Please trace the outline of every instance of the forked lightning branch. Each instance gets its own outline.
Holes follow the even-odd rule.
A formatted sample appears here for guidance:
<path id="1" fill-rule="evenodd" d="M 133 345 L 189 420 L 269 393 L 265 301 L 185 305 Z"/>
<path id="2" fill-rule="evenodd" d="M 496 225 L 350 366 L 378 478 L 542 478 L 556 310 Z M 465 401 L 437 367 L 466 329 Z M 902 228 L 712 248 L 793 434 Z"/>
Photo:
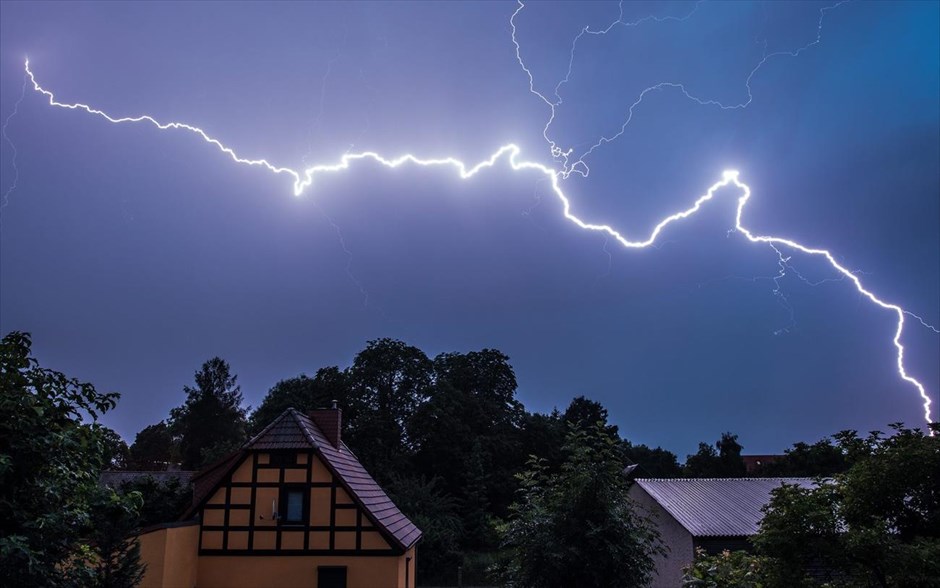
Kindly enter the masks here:
<path id="1" fill-rule="evenodd" d="M 563 216 L 581 229 L 605 234 L 625 248 L 643 249 L 653 245 L 667 226 L 696 214 L 724 188 L 735 188 L 739 193 L 734 224 L 734 229 L 752 243 L 764 243 L 776 248 L 785 248 L 825 259 L 833 269 L 850 282 L 860 294 L 875 305 L 895 315 L 897 320 L 892 342 L 896 351 L 895 363 L 899 377 L 913 387 L 921 398 L 925 421 L 932 422 L 931 402 L 924 385 L 908 372 L 905 365 L 905 348 L 902 342 L 907 317 L 914 318 L 927 328 L 939 332 L 918 316 L 893 303 L 882 300 L 865 287 L 857 275 L 838 262 L 830 251 L 807 246 L 787 238 L 752 233 L 743 223 L 744 210 L 751 197 L 751 189 L 740 179 L 737 171 L 728 171 L 689 207 L 663 218 L 644 239 L 631 240 L 610 225 L 585 221 L 572 212 L 572 204 L 560 185 L 567 173 L 537 162 L 523 159 L 520 148 L 514 144 L 502 146 L 487 159 L 472 165 L 452 157 L 425 158 L 409 153 L 391 159 L 370 151 L 344 154 L 336 163 L 315 165 L 304 169 L 294 169 L 274 164 L 263 158 L 255 159 L 242 157 L 233 149 L 196 126 L 179 122 L 161 122 L 148 115 L 129 117 L 116 117 L 85 104 L 60 102 L 37 81 L 26 60 L 25 71 L 35 91 L 45 96 L 51 106 L 85 112 L 113 123 L 147 123 L 160 130 L 181 130 L 196 135 L 238 164 L 258 167 L 270 173 L 291 177 L 294 196 L 300 196 L 313 187 L 318 176 L 349 170 L 364 160 L 390 168 L 408 165 L 424 167 L 451 167 L 461 180 L 467 180 L 484 171 L 501 164 L 517 172 L 530 172 L 548 178 L 553 193 L 561 203 Z"/>

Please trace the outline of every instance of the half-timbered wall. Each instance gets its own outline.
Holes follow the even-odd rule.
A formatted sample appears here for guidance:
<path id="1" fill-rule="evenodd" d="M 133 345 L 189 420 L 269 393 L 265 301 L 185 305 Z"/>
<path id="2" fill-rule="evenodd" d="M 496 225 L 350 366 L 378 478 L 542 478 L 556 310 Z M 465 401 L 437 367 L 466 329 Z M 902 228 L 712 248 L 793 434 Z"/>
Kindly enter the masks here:
<path id="1" fill-rule="evenodd" d="M 204 555 L 400 555 L 389 544 L 318 457 L 312 451 L 272 452 L 266 453 L 250 453 L 207 501 L 202 508 L 199 552 Z M 304 515 L 302 523 L 288 523 L 283 516 L 284 488 L 303 491 Z"/>

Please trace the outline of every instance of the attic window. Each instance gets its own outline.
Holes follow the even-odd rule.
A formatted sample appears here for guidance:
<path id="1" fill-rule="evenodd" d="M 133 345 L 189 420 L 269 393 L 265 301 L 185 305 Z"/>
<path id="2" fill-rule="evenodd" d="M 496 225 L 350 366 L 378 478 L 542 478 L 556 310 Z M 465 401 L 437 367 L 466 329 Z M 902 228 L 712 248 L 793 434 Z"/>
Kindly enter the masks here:
<path id="1" fill-rule="evenodd" d="M 284 467 L 295 466 L 297 463 L 297 454 L 294 452 L 280 452 L 270 454 L 270 464 L 274 466 L 279 466 Z"/>
<path id="2" fill-rule="evenodd" d="M 308 504 L 303 486 L 284 486 L 281 492 L 281 511 L 279 514 L 279 518 L 282 524 L 303 524 L 307 519 Z"/>

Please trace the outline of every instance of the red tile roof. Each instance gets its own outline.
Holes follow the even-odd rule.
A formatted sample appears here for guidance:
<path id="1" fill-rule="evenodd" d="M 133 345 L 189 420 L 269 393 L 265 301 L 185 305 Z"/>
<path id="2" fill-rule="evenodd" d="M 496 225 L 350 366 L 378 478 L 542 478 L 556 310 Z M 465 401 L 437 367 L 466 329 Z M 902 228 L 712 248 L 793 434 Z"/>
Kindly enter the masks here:
<path id="1" fill-rule="evenodd" d="M 402 513 L 364 468 L 350 449 L 342 442 L 338 448 L 332 445 L 317 425 L 305 415 L 291 408 L 283 413 L 239 450 L 194 476 L 194 505 L 183 518 L 192 517 L 214 490 L 235 468 L 250 451 L 281 449 L 313 449 L 367 516 L 393 546 L 405 550 L 414 545 L 422 535 L 421 531 Z"/>

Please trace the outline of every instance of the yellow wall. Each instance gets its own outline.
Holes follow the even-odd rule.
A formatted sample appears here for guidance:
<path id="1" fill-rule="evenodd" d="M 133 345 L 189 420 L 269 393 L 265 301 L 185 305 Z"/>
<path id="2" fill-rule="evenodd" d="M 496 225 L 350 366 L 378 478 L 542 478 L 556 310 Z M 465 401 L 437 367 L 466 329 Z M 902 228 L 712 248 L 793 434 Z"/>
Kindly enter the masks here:
<path id="1" fill-rule="evenodd" d="M 229 509 L 229 526 L 254 526 L 253 549 L 275 549 L 277 521 L 272 515 L 280 498 L 279 488 L 256 488 L 254 502 L 255 517 L 251 522 L 249 509 Z M 306 483 L 308 472 L 313 483 L 333 483 L 333 477 L 324 463 L 314 454 L 299 453 L 296 465 L 284 469 L 284 483 Z M 331 487 L 310 487 L 310 502 L 309 525 L 314 526 L 329 526 L 331 519 Z M 228 491 L 230 505 L 252 506 L 251 488 L 234 487 L 227 490 L 224 482 L 208 500 L 208 504 L 225 504 Z M 378 531 L 368 529 L 372 524 L 363 512 L 361 521 L 365 527 L 361 537 L 361 548 L 367 550 L 387 550 L 392 549 Z M 248 455 L 235 469 L 230 482 L 252 483 L 253 456 Z M 359 508 L 336 509 L 335 518 L 336 526 L 355 527 L 359 516 Z M 202 535 L 202 549 L 222 549 L 224 532 L 220 530 L 203 530 Z M 221 527 L 225 521 L 225 510 L 207 508 L 202 511 L 203 525 Z M 334 544 L 336 549 L 356 549 L 356 532 L 341 531 L 335 533 Z M 303 533 L 281 532 L 281 549 L 303 549 Z M 311 531 L 308 540 L 309 549 L 327 549 L 329 545 L 329 532 Z M 247 536 L 245 531 L 229 531 L 228 549 L 247 549 Z M 278 469 L 258 469 L 257 482 L 279 482 L 280 474 Z M 336 505 L 351 505 L 355 502 L 342 487 L 336 489 Z M 270 464 L 270 454 L 258 453 L 258 465 Z M 273 532 L 265 532 L 264 528 L 270 528 Z"/>
<path id="2" fill-rule="evenodd" d="M 141 559 L 147 566 L 140 588 L 190 588 L 196 586 L 198 559 L 198 538 L 199 526 L 195 524 L 186 526 L 160 529 L 139 536 L 141 551 Z"/>
<path id="3" fill-rule="evenodd" d="M 225 509 L 202 509 L 202 525 L 163 530 L 141 537 L 143 557 L 151 566 L 142 586 L 148 588 L 244 588 L 293 587 L 316 588 L 318 566 L 338 566 L 347 567 L 347 588 L 405 588 L 406 564 L 410 568 L 408 588 L 415 587 L 415 548 L 402 555 L 335 556 L 331 555 L 199 555 L 199 538 L 203 550 L 221 550 L 226 536 L 228 550 L 248 550 L 249 531 L 232 528 L 252 526 L 253 550 L 275 550 L 279 529 L 281 550 L 302 550 L 305 536 L 310 550 L 328 550 L 331 531 L 306 529 L 286 530 L 272 516 L 272 503 L 280 500 L 279 488 L 255 488 L 253 505 L 251 488 L 226 487 L 229 482 L 280 481 L 280 472 L 276 469 L 261 469 L 253 476 L 253 457 L 249 455 L 209 499 L 208 504 L 225 505 L 227 494 L 230 505 L 254 506 L 253 521 L 248 508 L 229 509 L 228 527 L 225 527 Z M 389 552 L 392 547 L 358 507 L 336 509 L 334 515 L 337 527 L 355 527 L 360 517 L 364 528 L 360 537 L 361 549 L 376 552 Z M 306 483 L 308 473 L 313 483 L 333 483 L 333 477 L 323 462 L 313 454 L 300 454 L 297 465 L 284 469 L 285 483 Z M 331 518 L 333 488 L 311 486 L 309 490 L 310 504 L 309 526 L 329 526 Z M 355 550 L 357 532 L 353 531 L 333 530 L 335 549 Z M 335 491 L 335 504 L 355 506 L 352 497 L 340 486 Z M 258 454 L 258 464 L 270 464 L 269 454 Z M 202 529 L 207 526 L 220 529 Z"/>
<path id="4" fill-rule="evenodd" d="M 404 588 L 404 574 L 405 556 L 373 557 L 253 556 L 232 557 L 228 556 L 201 556 L 199 562 L 198 588 L 268 588 L 272 587 L 299 588 L 316 588 L 317 566 L 347 566 L 347 588 Z M 414 588 L 414 560 L 411 566 L 410 588 Z M 408 556 L 412 557 L 414 550 L 410 550 Z"/>

